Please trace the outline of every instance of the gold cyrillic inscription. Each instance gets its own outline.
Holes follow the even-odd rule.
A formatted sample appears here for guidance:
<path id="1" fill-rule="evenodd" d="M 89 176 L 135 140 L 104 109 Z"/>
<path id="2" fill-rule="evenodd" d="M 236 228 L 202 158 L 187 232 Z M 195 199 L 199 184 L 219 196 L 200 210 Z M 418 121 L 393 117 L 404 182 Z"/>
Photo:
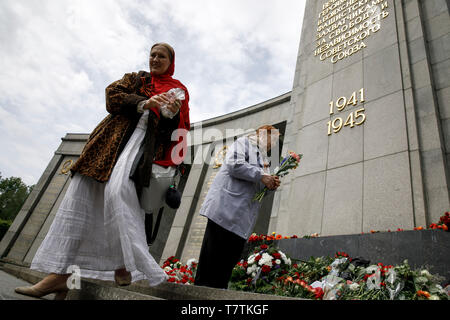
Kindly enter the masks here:
<path id="1" fill-rule="evenodd" d="M 352 55 L 367 47 L 365 40 L 381 29 L 381 21 L 389 16 L 388 7 L 388 1 L 384 0 L 330 0 L 323 5 L 322 10 L 319 15 L 316 39 L 316 48 L 313 54 L 323 61 L 330 60 L 333 64 Z"/>

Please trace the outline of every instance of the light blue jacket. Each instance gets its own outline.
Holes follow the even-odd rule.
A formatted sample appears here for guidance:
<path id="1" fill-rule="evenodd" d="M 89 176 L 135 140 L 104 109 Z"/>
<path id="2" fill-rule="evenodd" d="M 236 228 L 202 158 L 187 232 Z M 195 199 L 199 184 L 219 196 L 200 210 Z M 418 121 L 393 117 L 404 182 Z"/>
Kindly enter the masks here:
<path id="1" fill-rule="evenodd" d="M 258 148 L 249 141 L 248 137 L 244 136 L 236 140 L 228 150 L 224 161 L 211 186 L 200 210 L 200 214 L 210 219 L 225 229 L 230 231 L 245 239 L 250 236 L 255 224 L 260 206 L 260 202 L 252 200 L 256 192 L 261 191 L 265 186 L 260 182 L 261 178 L 264 173 L 263 169 L 264 165 L 263 158 Z"/>

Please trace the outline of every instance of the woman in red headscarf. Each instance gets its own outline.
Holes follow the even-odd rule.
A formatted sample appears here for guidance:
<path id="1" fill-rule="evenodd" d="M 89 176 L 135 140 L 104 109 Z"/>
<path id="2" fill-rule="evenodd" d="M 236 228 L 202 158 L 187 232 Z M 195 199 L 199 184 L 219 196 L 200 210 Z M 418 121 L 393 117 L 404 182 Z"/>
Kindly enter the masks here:
<path id="1" fill-rule="evenodd" d="M 159 176 L 173 177 L 176 168 L 183 160 L 186 143 L 186 134 L 190 127 L 188 102 L 189 96 L 187 89 L 181 82 L 173 78 L 175 62 L 174 48 L 165 43 L 156 43 L 150 51 L 150 73 L 143 71 L 125 74 L 122 79 L 114 82 L 106 88 L 106 108 L 109 114 L 92 132 L 78 160 L 72 167 L 72 179 L 50 229 L 34 257 L 30 268 L 51 274 L 33 286 L 16 288 L 16 292 L 38 297 L 57 292 L 56 298 L 64 298 L 68 289 L 66 281 L 74 269 L 82 277 L 116 281 L 120 285 L 126 285 L 138 280 L 147 279 L 152 287 L 166 281 L 167 276 L 148 251 L 144 225 L 145 213 L 140 204 L 140 197 L 143 190 L 157 183 L 151 173 L 157 171 Z M 176 99 L 171 97 L 167 92 L 175 87 L 183 94 Z M 155 208 L 163 204 L 155 203 Z"/>

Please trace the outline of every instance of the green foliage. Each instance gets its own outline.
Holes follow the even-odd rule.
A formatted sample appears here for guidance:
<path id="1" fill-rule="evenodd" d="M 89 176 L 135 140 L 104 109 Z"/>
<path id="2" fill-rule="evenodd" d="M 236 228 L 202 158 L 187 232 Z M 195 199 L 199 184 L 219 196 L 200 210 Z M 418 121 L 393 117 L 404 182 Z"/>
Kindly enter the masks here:
<path id="1" fill-rule="evenodd" d="M 0 219 L 12 221 L 16 216 L 20 210 L 26 199 L 34 186 L 28 187 L 19 177 L 2 178 L 1 173 L 0 174 Z"/>
<path id="2" fill-rule="evenodd" d="M 320 279 L 325 276 L 329 273 L 329 265 L 335 260 L 330 257 L 310 257 L 309 261 L 304 261 L 298 264 L 295 264 L 291 270 L 289 275 L 293 276 L 297 274 L 297 273 L 302 275 L 302 279 L 308 282 L 308 283 L 312 283 Z"/>
<path id="3" fill-rule="evenodd" d="M 291 265 L 291 259 L 286 256 L 272 244 L 264 244 L 255 249 L 246 260 L 243 260 L 236 265 L 233 271 L 229 286 L 229 289 L 312 299 L 343 300 L 448 300 L 449 296 L 440 284 L 444 279 L 432 274 L 424 267 L 413 271 L 406 260 L 397 266 L 385 265 L 381 263 L 369 265 L 370 262 L 360 258 L 353 259 L 343 252 L 337 252 L 334 257 L 312 257 L 306 261 L 299 261 Z M 282 259 L 284 263 L 279 264 Z"/>

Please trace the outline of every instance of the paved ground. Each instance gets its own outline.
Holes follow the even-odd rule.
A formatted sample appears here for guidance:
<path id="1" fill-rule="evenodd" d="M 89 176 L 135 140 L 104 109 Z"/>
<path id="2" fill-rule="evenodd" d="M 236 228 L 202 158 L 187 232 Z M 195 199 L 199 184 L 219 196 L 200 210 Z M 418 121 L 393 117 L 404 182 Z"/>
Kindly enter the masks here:
<path id="1" fill-rule="evenodd" d="M 0 300 L 40 300 L 42 299 L 30 297 L 23 295 L 15 293 L 14 288 L 21 286 L 27 286 L 31 285 L 27 282 L 13 276 L 5 272 L 0 269 Z M 43 297 L 43 299 L 50 300 L 54 298 L 54 294 Z"/>

